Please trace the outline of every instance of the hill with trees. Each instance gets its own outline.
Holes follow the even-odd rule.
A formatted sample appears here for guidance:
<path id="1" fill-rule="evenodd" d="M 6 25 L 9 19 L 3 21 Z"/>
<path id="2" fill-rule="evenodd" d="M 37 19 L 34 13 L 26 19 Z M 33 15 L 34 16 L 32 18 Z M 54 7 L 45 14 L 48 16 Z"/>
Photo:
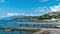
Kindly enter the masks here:
<path id="1" fill-rule="evenodd" d="M 60 12 L 52 12 L 45 14 L 41 16 L 27 16 L 20 18 L 15 18 L 11 20 L 25 20 L 34 21 L 38 21 L 50 19 L 55 18 L 56 19 L 60 19 Z"/>

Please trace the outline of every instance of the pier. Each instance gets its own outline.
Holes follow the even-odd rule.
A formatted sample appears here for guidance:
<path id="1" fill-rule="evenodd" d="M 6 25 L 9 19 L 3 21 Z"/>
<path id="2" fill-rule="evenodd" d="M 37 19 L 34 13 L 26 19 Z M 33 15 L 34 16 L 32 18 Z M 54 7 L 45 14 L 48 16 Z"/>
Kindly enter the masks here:
<path id="1" fill-rule="evenodd" d="M 0 27 L 0 30 L 9 31 L 26 31 L 33 32 L 37 32 L 37 31 L 42 29 L 38 28 L 10 28 L 4 27 Z"/>
<path id="2" fill-rule="evenodd" d="M 1 27 L 0 25 L 0 30 L 3 30 L 8 32 L 9 31 L 21 31 L 19 32 L 23 31 L 26 32 L 31 32 L 32 34 L 44 32 L 45 33 L 47 31 L 49 32 L 46 33 L 51 32 L 49 31 L 48 30 L 56 29 L 60 29 L 59 25 L 60 27 L 60 24 L 58 23 L 26 23 L 22 22 L 18 24 L 21 26 L 19 27 Z"/>
<path id="3" fill-rule="evenodd" d="M 40 33 L 41 34 L 46 33 L 50 33 L 51 30 L 60 30 L 59 28 L 26 28 L 22 27 L 16 28 L 4 27 L 0 27 L 0 30 L 3 30 L 7 32 L 9 31 L 23 31 L 29 33 L 27 32 L 31 32 L 33 34 L 39 34 Z M 19 33 L 22 34 L 21 32 Z"/>

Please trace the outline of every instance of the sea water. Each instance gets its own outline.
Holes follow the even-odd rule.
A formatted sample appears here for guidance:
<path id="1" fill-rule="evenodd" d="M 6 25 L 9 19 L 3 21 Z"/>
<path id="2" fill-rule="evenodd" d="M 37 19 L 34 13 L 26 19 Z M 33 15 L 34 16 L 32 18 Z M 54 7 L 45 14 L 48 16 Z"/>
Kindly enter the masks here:
<path id="1" fill-rule="evenodd" d="M 32 24 L 27 27 L 29 28 L 35 28 L 39 27 L 42 28 L 39 26 L 34 27 L 31 25 L 36 24 L 41 24 L 45 22 L 23 22 L 17 21 L 5 20 L 0 20 L 0 27 L 6 27 L 15 28 L 22 27 L 26 27 L 24 24 L 26 24 Z M 0 34 L 27 34 L 25 33 L 31 34 L 31 32 L 19 31 L 8 31 L 0 30 Z M 20 26 L 20 24 L 22 24 L 24 25 Z M 47 21 L 45 24 L 48 23 Z M 46 24 L 46 26 L 47 26 L 47 25 Z"/>
<path id="2" fill-rule="evenodd" d="M 16 28 L 20 27 L 20 23 L 23 23 L 19 21 L 18 21 L 6 20 L 0 20 L 0 27 L 5 27 L 10 28 L 8 27 L 12 28 Z M 19 31 L 8 31 L 0 30 L 0 34 L 27 34 L 25 33 L 31 34 L 31 32 Z M 29 22 L 24 22 L 27 23 Z M 23 24 L 23 26 L 24 26 L 24 25 Z"/>
<path id="3" fill-rule="evenodd" d="M 4 20 L 0 20 L 0 27 L 10 27 L 14 28 L 19 27 L 19 24 L 15 21 Z M 8 31 L 0 30 L 0 34 L 20 34 L 20 31 Z"/>

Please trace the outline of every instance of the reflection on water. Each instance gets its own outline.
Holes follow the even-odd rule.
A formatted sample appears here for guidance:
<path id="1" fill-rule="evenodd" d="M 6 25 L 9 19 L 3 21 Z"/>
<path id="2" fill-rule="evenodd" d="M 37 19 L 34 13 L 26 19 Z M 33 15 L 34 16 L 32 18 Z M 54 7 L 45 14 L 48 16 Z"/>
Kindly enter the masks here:
<path id="1" fill-rule="evenodd" d="M 19 27 L 19 24 L 15 21 L 11 21 L 5 20 L 1 20 L 0 23 L 0 27 Z M 18 31 L 8 31 L 0 30 L 0 34 L 20 34 L 20 32 Z"/>
<path id="2" fill-rule="evenodd" d="M 32 32 L 30 32 L 20 31 L 20 34 L 32 34 Z"/>
<path id="3" fill-rule="evenodd" d="M 20 34 L 20 32 L 18 31 L 8 31 L 10 32 L 6 31 L 8 32 L 1 30 L 0 29 L 0 34 Z"/>
<path id="4" fill-rule="evenodd" d="M 23 23 L 18 21 L 13 21 L 5 20 L 1 20 L 0 23 L 0 27 L 8 27 L 15 28 L 20 27 L 20 23 Z M 8 31 L 0 30 L 0 34 L 31 34 L 31 32 L 27 32 L 21 31 Z M 23 24 L 23 26 L 24 26 L 24 25 Z"/>
<path id="5" fill-rule="evenodd" d="M 47 21 L 46 23 L 42 22 L 24 22 L 14 21 L 4 20 L 2 21 L 1 19 L 0 23 L 0 27 L 11 27 L 12 28 L 23 27 L 36 28 L 46 27 L 47 28 L 52 26 L 53 25 L 49 25 Z M 2 30 L 0 30 L 0 34 L 31 34 L 33 32 L 29 32 L 17 31 L 11 31 L 7 32 Z M 45 24 L 44 26 L 42 25 L 40 25 L 44 23 Z M 52 24 L 52 23 L 51 22 L 51 24 Z M 38 25 L 35 25 L 36 24 Z M 48 25 L 47 26 L 47 24 L 48 24 Z M 55 25 L 54 24 L 54 26 L 55 26 Z"/>

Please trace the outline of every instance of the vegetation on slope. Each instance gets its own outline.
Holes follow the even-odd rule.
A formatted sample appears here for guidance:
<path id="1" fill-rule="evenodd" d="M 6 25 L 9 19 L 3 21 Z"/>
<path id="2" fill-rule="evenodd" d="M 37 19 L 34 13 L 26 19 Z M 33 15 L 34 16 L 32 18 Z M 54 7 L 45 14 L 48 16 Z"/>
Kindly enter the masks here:
<path id="1" fill-rule="evenodd" d="M 22 18 L 15 18 L 11 20 L 32 20 L 30 21 L 38 20 L 43 20 L 55 18 L 55 19 L 59 19 L 60 17 L 60 12 L 51 12 L 53 13 L 48 13 L 44 15 L 40 16 L 26 16 Z"/>

